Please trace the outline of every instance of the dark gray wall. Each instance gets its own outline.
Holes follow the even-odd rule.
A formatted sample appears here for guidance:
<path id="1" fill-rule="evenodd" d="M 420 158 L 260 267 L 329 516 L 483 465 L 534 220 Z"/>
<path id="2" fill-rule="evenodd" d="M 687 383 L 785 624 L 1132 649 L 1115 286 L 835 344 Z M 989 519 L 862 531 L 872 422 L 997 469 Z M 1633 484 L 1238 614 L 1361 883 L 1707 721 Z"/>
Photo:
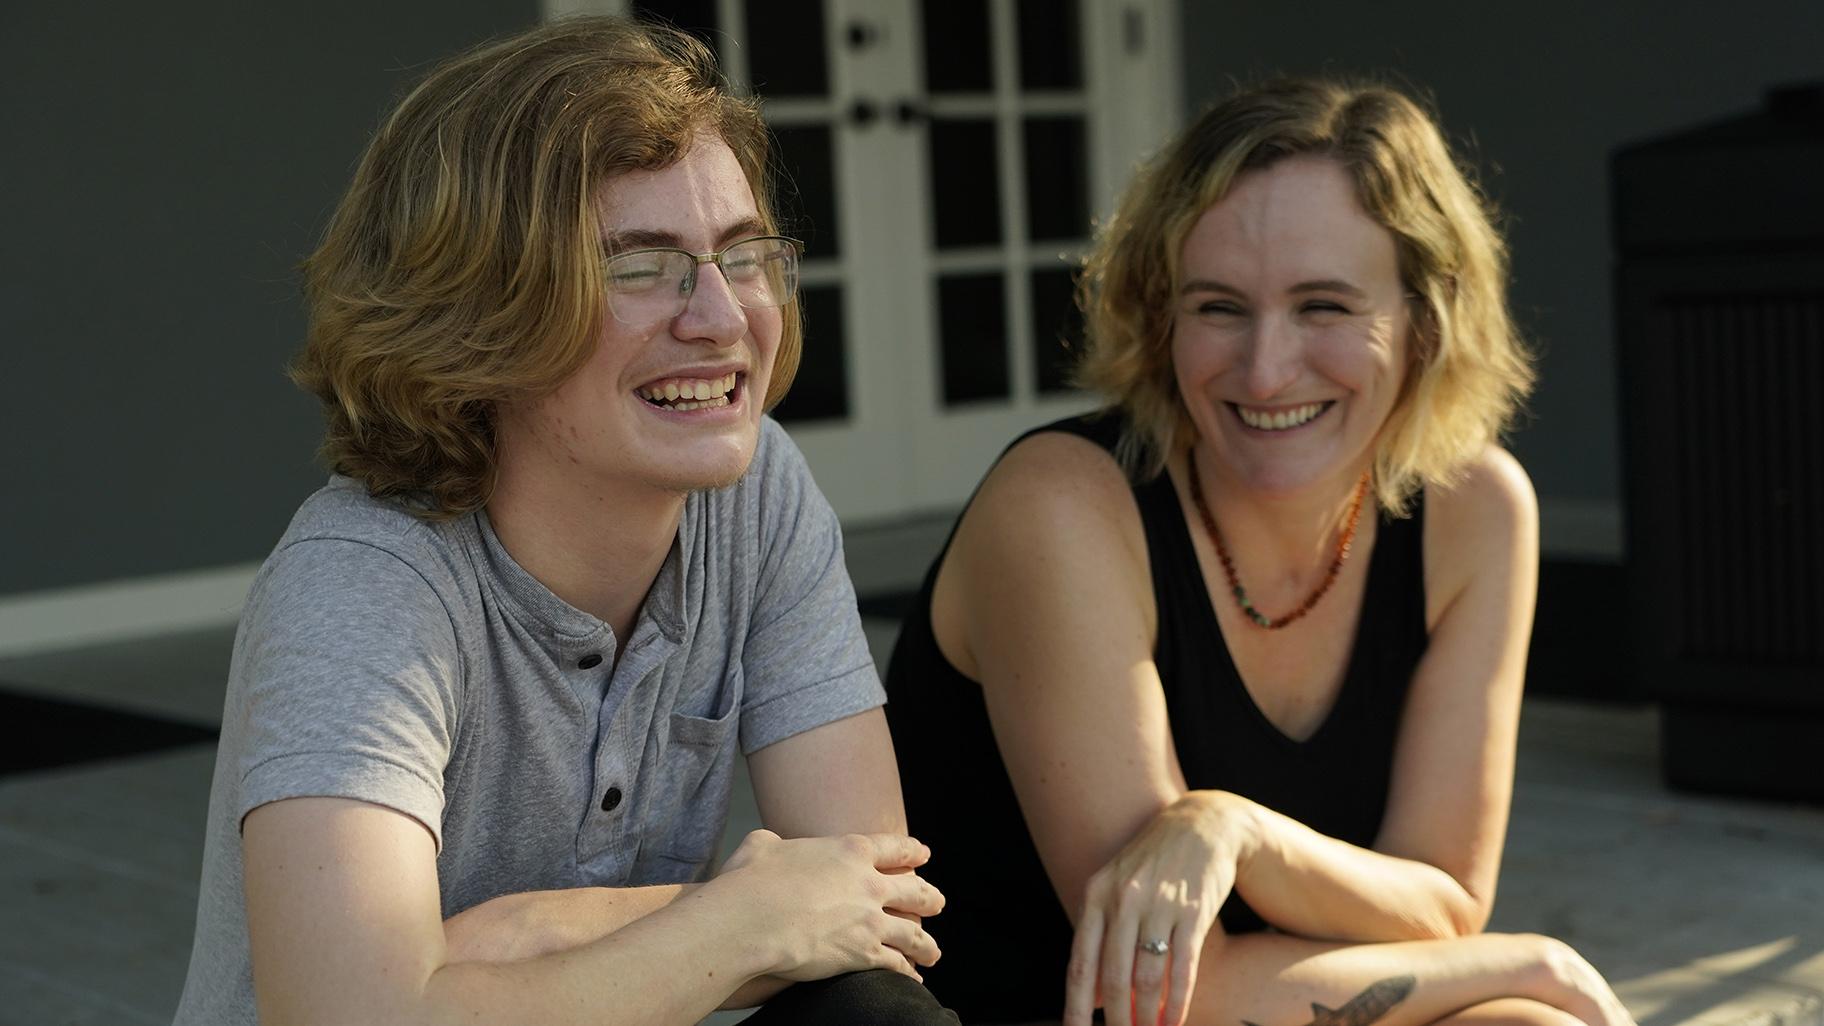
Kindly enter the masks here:
<path id="1" fill-rule="evenodd" d="M 1531 404 L 1532 422 L 1513 440 L 1543 499 L 1621 501 L 1611 303 L 1607 158 L 1616 146 L 1752 109 L 1770 84 L 1824 78 L 1824 4 L 1813 0 L 1739 0 L 1734 3 L 1559 0 L 1494 3 L 1424 0 L 1389 5 L 1327 0 L 1289 5 L 1183 0 L 1187 108 L 1193 112 L 1229 89 L 1231 80 L 1273 73 L 1386 74 L 1434 94 L 1453 142 L 1471 141 L 1487 189 L 1510 214 L 1515 277 L 1512 295 L 1520 321 L 1543 352 L 1541 384 Z"/>
<path id="2" fill-rule="evenodd" d="M 378 117 L 430 61 L 538 20 L 537 0 L 410 0 L 372 4 L 292 0 L 248 5 L 180 1 L 156 4 L 9 4 L 0 19 L 0 233 L 0 594 L 263 558 L 299 501 L 324 475 L 311 459 L 320 429 L 316 407 L 281 374 L 304 328 L 295 265 L 308 253 Z"/>

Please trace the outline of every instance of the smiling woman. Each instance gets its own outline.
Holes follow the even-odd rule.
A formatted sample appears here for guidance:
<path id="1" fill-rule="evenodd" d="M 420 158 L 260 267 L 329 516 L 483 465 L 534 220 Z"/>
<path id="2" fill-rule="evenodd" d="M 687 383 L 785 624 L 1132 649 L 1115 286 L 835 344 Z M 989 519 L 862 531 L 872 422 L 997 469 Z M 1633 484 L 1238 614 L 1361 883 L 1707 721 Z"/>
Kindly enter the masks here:
<path id="1" fill-rule="evenodd" d="M 988 475 L 932 569 L 900 636 L 886 680 L 910 827 L 945 855 L 930 876 L 949 896 L 945 961 L 930 973 L 931 989 L 971 1022 L 1088 1021 L 1099 1004 L 1111 1025 L 1245 1022 L 1272 1026 L 1342 1022 L 1624 1026 L 1628 1017 L 1600 978 L 1568 948 L 1542 938 L 1476 936 L 1490 913 L 1504 832 L 1537 560 L 1537 513 L 1525 473 L 1494 441 L 1531 383 L 1530 360 L 1508 321 L 1504 248 L 1486 208 L 1421 107 L 1390 89 L 1292 81 L 1244 91 L 1211 109 L 1136 178 L 1086 263 L 1079 290 L 1089 343 L 1079 378 L 1106 399 L 1100 415 L 1060 422 L 1017 440 Z"/>

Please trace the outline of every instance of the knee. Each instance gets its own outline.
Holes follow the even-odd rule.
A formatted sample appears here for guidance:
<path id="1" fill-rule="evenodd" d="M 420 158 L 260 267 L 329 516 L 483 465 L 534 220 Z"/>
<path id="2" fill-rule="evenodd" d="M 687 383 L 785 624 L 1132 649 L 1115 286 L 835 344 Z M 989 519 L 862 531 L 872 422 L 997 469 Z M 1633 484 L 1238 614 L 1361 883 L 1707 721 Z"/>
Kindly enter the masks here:
<path id="1" fill-rule="evenodd" d="M 1438 1026 L 1533 1026 L 1584 1026 L 1581 1020 L 1567 1012 L 1544 1003 L 1522 998 L 1505 998 L 1483 1003 L 1461 1011 L 1439 1022 Z"/>

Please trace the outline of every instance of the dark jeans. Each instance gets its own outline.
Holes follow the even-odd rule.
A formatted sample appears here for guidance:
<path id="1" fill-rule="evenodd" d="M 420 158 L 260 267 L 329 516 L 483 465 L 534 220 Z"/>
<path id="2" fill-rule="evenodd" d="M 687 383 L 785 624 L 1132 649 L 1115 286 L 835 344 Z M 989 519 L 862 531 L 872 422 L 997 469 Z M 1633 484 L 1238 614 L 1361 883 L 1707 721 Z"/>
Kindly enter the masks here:
<path id="1" fill-rule="evenodd" d="M 763 1026 L 960 1026 L 956 1014 L 942 1007 L 924 987 L 904 974 L 882 969 L 844 975 L 824 980 L 796 983 L 760 1008 L 742 1026 Z"/>

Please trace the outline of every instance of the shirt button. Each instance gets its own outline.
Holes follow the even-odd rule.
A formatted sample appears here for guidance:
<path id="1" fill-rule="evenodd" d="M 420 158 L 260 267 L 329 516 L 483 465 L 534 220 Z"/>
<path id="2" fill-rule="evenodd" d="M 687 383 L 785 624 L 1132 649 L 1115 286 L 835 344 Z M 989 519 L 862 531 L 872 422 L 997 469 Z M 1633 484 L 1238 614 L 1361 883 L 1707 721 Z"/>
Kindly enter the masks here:
<path id="1" fill-rule="evenodd" d="M 621 802 L 623 795 L 622 791 L 617 787 L 610 787 L 605 794 L 601 803 L 601 807 L 604 812 L 612 812 Z"/>
<path id="2" fill-rule="evenodd" d="M 591 669 L 601 664 L 602 658 L 599 654 L 591 653 L 580 659 L 577 665 L 579 669 Z"/>

